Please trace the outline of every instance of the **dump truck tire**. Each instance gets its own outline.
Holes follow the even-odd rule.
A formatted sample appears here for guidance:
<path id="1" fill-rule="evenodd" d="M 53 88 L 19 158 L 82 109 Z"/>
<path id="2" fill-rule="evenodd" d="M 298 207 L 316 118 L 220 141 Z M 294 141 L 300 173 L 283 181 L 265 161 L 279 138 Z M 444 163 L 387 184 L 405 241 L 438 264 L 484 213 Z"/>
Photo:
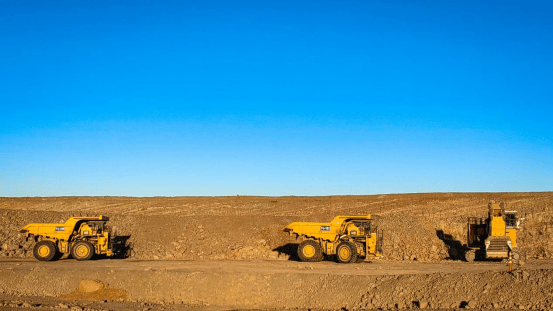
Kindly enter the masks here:
<path id="1" fill-rule="evenodd" d="M 319 262 L 324 260 L 325 258 L 325 257 L 322 251 L 321 251 L 320 255 L 317 261 Z"/>
<path id="2" fill-rule="evenodd" d="M 311 240 L 306 240 L 301 242 L 298 248 L 298 256 L 302 261 L 307 262 L 316 262 L 321 261 L 324 257 L 322 253 L 322 250 L 318 242 Z"/>
<path id="3" fill-rule="evenodd" d="M 88 260 L 94 255 L 94 248 L 92 244 L 88 242 L 84 241 L 80 241 L 75 243 L 71 249 L 71 254 L 73 258 L 79 261 Z"/>
<path id="4" fill-rule="evenodd" d="M 49 261 L 53 260 L 56 256 L 57 255 L 57 251 L 56 247 L 54 243 L 50 241 L 41 241 L 37 243 L 36 243 L 33 249 L 33 254 L 36 259 L 40 261 Z"/>
<path id="5" fill-rule="evenodd" d="M 339 263 L 347 263 L 356 262 L 358 256 L 356 246 L 352 243 L 348 241 L 343 241 L 345 242 L 340 243 L 337 248 L 336 251 L 336 258 Z"/>

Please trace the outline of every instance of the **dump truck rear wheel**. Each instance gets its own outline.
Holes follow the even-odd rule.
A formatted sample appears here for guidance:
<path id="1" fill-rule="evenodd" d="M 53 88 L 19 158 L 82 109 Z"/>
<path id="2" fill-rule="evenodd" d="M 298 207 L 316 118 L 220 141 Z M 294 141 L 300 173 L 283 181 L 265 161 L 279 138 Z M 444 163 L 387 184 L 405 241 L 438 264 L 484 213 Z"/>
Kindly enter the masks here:
<path id="1" fill-rule="evenodd" d="M 319 262 L 324 260 L 325 258 L 325 257 L 322 251 L 321 251 L 320 255 L 317 261 Z"/>
<path id="2" fill-rule="evenodd" d="M 33 249 L 33 254 L 36 259 L 40 261 L 50 261 L 55 258 L 57 254 L 57 250 L 55 245 L 53 242 L 49 241 L 41 241 L 37 243 L 36 243 Z"/>
<path id="3" fill-rule="evenodd" d="M 345 242 L 340 243 L 337 248 L 336 251 L 336 257 L 338 262 L 343 263 L 347 263 L 356 262 L 358 256 L 356 246 L 352 243 L 348 241 L 343 241 Z"/>
<path id="4" fill-rule="evenodd" d="M 322 253 L 322 250 L 320 246 L 316 241 L 310 240 L 306 240 L 302 242 L 301 242 L 298 248 L 298 255 L 301 260 L 305 262 L 314 262 L 321 261 L 324 257 Z"/>
<path id="5" fill-rule="evenodd" d="M 85 260 L 89 260 L 94 254 L 94 248 L 92 244 L 86 241 L 79 241 L 74 244 L 71 250 L 71 254 L 73 258 L 80 261 Z"/>

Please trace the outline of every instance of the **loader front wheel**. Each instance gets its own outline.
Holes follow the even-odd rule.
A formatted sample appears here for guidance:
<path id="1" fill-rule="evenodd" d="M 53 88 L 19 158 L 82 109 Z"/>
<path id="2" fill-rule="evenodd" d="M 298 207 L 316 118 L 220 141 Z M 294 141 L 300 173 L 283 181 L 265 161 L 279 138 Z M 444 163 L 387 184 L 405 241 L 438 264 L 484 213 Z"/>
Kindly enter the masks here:
<path id="1" fill-rule="evenodd" d="M 315 262 L 320 261 L 324 258 L 322 252 L 322 250 L 320 246 L 316 241 L 310 240 L 306 240 L 302 242 L 301 242 L 298 248 L 298 255 L 301 260 L 305 262 Z"/>
<path id="2" fill-rule="evenodd" d="M 79 241 L 74 244 L 71 250 L 71 254 L 74 259 L 81 261 L 85 260 L 89 260 L 94 254 L 94 248 L 92 244 L 88 242 L 84 241 Z"/>
<path id="3" fill-rule="evenodd" d="M 33 249 L 33 254 L 36 259 L 40 261 L 50 261 L 54 259 L 55 256 L 56 258 L 57 251 L 56 247 L 54 243 L 50 241 L 41 241 L 37 243 L 36 243 Z"/>
<path id="4" fill-rule="evenodd" d="M 357 250 L 354 244 L 348 241 L 343 241 L 345 242 L 340 243 L 337 248 L 336 251 L 336 257 L 338 262 L 341 263 L 347 263 L 356 262 L 358 256 L 357 251 Z"/>

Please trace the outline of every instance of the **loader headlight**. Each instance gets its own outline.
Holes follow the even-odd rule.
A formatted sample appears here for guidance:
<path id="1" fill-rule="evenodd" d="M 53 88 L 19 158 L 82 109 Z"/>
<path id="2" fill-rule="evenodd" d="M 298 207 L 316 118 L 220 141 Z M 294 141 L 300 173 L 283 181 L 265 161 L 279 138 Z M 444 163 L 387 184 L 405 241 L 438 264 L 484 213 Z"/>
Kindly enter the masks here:
<path id="1" fill-rule="evenodd" d="M 490 245 L 490 241 L 486 241 L 485 244 L 486 250 Z"/>
<path id="2" fill-rule="evenodd" d="M 507 244 L 509 248 L 512 248 L 512 242 L 511 241 L 507 241 Z"/>
<path id="3" fill-rule="evenodd" d="M 350 231 L 350 235 L 355 236 L 357 235 L 357 231 L 353 230 L 354 231 Z"/>

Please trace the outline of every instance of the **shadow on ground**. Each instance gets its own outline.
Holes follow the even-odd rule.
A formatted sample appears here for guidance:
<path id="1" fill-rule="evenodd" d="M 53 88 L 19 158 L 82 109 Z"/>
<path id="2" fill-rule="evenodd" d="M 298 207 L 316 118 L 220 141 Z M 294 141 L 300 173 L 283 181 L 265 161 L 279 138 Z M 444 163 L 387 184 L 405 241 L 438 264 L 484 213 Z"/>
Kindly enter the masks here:
<path id="1" fill-rule="evenodd" d="M 466 245 L 463 244 L 459 241 L 455 239 L 449 234 L 444 233 L 443 230 L 436 230 L 437 237 L 444 242 L 444 243 L 448 248 L 448 253 L 449 257 L 445 259 L 452 260 L 465 260 L 465 255 L 469 249 Z"/>
<path id="2" fill-rule="evenodd" d="M 94 256 L 93 259 L 123 259 L 128 258 L 132 256 L 132 250 L 133 252 L 132 244 L 129 240 L 131 236 L 129 234 L 124 236 L 111 236 L 110 242 L 114 255 L 109 257 L 102 255 Z"/>
<path id="3" fill-rule="evenodd" d="M 113 236 L 111 241 L 112 245 L 112 248 L 115 254 L 114 254 L 113 258 L 116 259 L 124 259 L 132 256 L 132 244 L 129 240 L 131 236 L 130 235 L 126 235 L 124 236 Z"/>
<path id="4" fill-rule="evenodd" d="M 279 253 L 279 255 L 284 254 L 289 256 L 288 260 L 293 261 L 301 261 L 297 254 L 297 252 L 299 244 L 297 243 L 287 243 L 287 244 L 277 247 L 271 251 L 275 251 Z"/>

